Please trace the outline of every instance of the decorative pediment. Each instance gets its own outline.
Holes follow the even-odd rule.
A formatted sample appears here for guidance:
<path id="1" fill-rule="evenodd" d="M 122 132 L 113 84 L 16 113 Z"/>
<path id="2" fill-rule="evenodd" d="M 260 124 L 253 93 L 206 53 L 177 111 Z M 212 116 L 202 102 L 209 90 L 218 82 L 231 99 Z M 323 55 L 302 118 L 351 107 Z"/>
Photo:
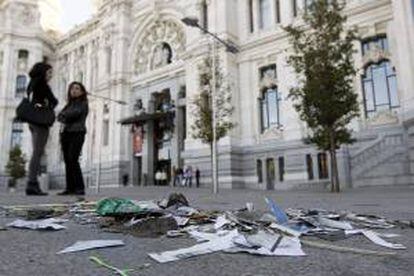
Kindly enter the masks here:
<path id="1" fill-rule="evenodd" d="M 398 124 L 399 120 L 397 113 L 390 110 L 385 110 L 381 111 L 378 111 L 375 115 L 375 116 L 369 119 L 368 120 L 368 124 L 372 126 L 376 126 L 390 124 Z"/>
<path id="2" fill-rule="evenodd" d="M 185 34 L 183 29 L 177 22 L 161 20 L 159 21 L 155 21 L 153 25 L 143 34 L 142 39 L 136 47 L 135 61 L 134 64 L 136 74 L 141 74 L 154 69 L 164 66 L 169 63 L 173 63 L 178 59 L 180 54 L 184 52 L 185 48 Z"/>
<path id="3" fill-rule="evenodd" d="M 264 131 L 261 135 L 261 139 L 263 140 L 267 140 L 282 139 L 283 137 L 283 126 L 278 126 L 274 125 Z"/>

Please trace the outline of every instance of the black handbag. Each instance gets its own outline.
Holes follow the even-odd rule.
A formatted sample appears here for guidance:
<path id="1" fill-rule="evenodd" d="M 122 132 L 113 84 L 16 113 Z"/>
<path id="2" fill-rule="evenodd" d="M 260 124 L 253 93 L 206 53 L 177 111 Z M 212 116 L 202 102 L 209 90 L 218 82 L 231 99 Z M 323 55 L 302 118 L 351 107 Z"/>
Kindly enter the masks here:
<path id="1" fill-rule="evenodd" d="M 43 106 L 38 104 L 32 103 L 29 98 L 31 93 L 28 93 L 28 97 L 23 98 L 16 110 L 16 119 L 23 122 L 27 122 L 27 123 L 41 126 L 45 126 L 49 127 L 52 126 L 55 121 L 55 111 L 47 106 Z"/>

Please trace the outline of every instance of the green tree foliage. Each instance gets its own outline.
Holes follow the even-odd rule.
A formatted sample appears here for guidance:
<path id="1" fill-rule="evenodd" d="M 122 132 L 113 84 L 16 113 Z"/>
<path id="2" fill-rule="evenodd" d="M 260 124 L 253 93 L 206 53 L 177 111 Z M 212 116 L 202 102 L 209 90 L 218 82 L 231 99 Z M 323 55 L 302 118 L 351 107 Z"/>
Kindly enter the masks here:
<path id="1" fill-rule="evenodd" d="M 314 0 L 303 17 L 306 26 L 295 27 L 291 26 L 285 28 L 293 45 L 294 54 L 288 58 L 288 64 L 292 66 L 299 78 L 299 86 L 291 89 L 290 96 L 294 101 L 294 106 L 302 120 L 306 122 L 311 132 L 308 140 L 322 150 L 329 151 L 331 159 L 331 170 L 332 174 L 331 185 L 332 192 L 339 192 L 340 188 L 336 155 L 336 151 L 341 145 L 353 143 L 352 134 L 348 127 L 349 123 L 355 118 L 359 116 L 359 108 L 358 97 L 353 88 L 353 83 L 356 72 L 353 57 L 354 51 L 353 42 L 356 38 L 355 31 L 345 29 L 347 17 L 343 15 L 344 5 L 335 0 Z"/>
<path id="2" fill-rule="evenodd" d="M 14 148 L 10 150 L 8 163 L 6 165 L 6 172 L 8 173 L 12 180 L 12 185 L 16 185 L 15 184 L 18 179 L 23 178 L 26 174 L 25 166 L 26 162 L 25 158 L 19 146 L 15 146 Z"/>
<path id="3" fill-rule="evenodd" d="M 199 77 L 199 87 L 200 91 L 195 98 L 193 102 L 193 112 L 195 119 L 192 128 L 192 137 L 196 139 L 201 139 L 202 142 L 212 147 L 213 139 L 213 115 L 212 104 L 213 106 L 212 96 L 213 78 L 212 61 L 212 57 L 205 57 L 198 68 L 200 74 Z M 218 58 L 216 61 L 216 95 L 215 99 L 216 115 L 216 141 L 217 141 L 226 136 L 229 131 L 235 126 L 231 119 L 234 108 L 232 105 L 231 91 L 229 85 L 224 81 L 224 77 L 220 67 Z"/>

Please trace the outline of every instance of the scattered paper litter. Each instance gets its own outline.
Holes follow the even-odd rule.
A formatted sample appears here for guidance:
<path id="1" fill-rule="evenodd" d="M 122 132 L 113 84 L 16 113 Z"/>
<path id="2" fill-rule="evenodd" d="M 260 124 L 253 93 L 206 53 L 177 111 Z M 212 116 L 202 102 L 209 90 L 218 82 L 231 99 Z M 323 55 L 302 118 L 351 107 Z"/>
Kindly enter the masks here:
<path id="1" fill-rule="evenodd" d="M 93 249 L 109 247 L 123 246 L 125 245 L 123 241 L 121 240 L 91 240 L 87 241 L 79 241 L 72 245 L 57 253 L 57 254 L 61 254 L 75 252 L 88 250 Z"/>
<path id="2" fill-rule="evenodd" d="M 346 231 L 346 234 L 363 234 L 363 235 L 374 243 L 381 246 L 388 248 L 395 249 L 406 249 L 406 247 L 404 245 L 396 243 L 393 243 L 386 241 L 379 236 L 381 235 L 379 235 L 373 231 L 369 230 L 353 230 L 349 231 Z"/>
<path id="3" fill-rule="evenodd" d="M 351 230 L 353 229 L 352 225 L 348 222 L 332 220 L 321 216 L 318 216 L 318 221 L 324 226 L 331 228 L 346 230 Z"/>
<path id="4" fill-rule="evenodd" d="M 228 249 L 234 246 L 232 239 L 238 235 L 238 231 L 236 230 L 222 232 L 222 236 L 211 236 L 212 239 L 210 241 L 198 244 L 188 248 L 181 249 L 159 253 L 152 253 L 148 254 L 150 257 L 160 263 L 163 263 L 180 260 L 196 256 L 201 255 L 207 254 Z"/>
<path id="5" fill-rule="evenodd" d="M 273 200 L 269 198 L 265 198 L 265 200 L 268 205 L 270 210 L 276 218 L 278 222 L 278 223 L 282 224 L 287 223 L 289 219 L 288 218 L 286 214 Z"/>
<path id="6" fill-rule="evenodd" d="M 221 228 L 226 225 L 231 223 L 231 221 L 227 220 L 225 215 L 220 215 L 222 216 L 218 216 L 215 223 L 214 227 L 216 230 Z"/>
<path id="7" fill-rule="evenodd" d="M 28 221 L 19 219 L 14 221 L 6 225 L 9 227 L 19 228 L 23 229 L 40 230 L 59 230 L 66 229 L 66 227 L 59 224 L 62 223 L 69 221 L 65 219 L 49 218 L 50 219 L 38 220 Z"/>

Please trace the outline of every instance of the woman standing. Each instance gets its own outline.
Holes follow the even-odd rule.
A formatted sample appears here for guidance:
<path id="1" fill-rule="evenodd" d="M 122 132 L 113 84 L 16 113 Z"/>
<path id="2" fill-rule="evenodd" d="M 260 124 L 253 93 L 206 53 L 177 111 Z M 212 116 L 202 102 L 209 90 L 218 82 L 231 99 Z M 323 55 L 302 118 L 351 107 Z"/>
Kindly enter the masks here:
<path id="1" fill-rule="evenodd" d="M 52 67 L 45 63 L 41 62 L 36 64 L 35 64 L 29 73 L 31 79 L 27 91 L 29 95 L 32 93 L 32 101 L 38 108 L 49 108 L 53 109 L 58 105 L 58 101 L 53 94 L 49 85 L 48 84 L 52 77 Z M 29 165 L 28 181 L 26 189 L 26 195 L 30 195 L 43 196 L 48 194 L 41 191 L 37 177 L 40 171 L 40 164 L 41 158 L 44 153 L 45 146 L 46 146 L 49 134 L 49 127 L 30 124 L 29 126 L 32 136 L 32 146 L 33 150 Z"/>
<path id="2" fill-rule="evenodd" d="M 84 182 L 81 169 L 79 162 L 79 159 L 84 141 L 85 140 L 86 128 L 85 124 L 88 113 L 88 108 L 87 93 L 83 84 L 79 82 L 72 82 L 69 86 L 67 99 L 69 100 L 58 116 L 58 121 L 63 123 L 63 130 L 60 137 L 66 172 L 66 189 L 58 195 L 84 195 L 85 191 Z"/>

